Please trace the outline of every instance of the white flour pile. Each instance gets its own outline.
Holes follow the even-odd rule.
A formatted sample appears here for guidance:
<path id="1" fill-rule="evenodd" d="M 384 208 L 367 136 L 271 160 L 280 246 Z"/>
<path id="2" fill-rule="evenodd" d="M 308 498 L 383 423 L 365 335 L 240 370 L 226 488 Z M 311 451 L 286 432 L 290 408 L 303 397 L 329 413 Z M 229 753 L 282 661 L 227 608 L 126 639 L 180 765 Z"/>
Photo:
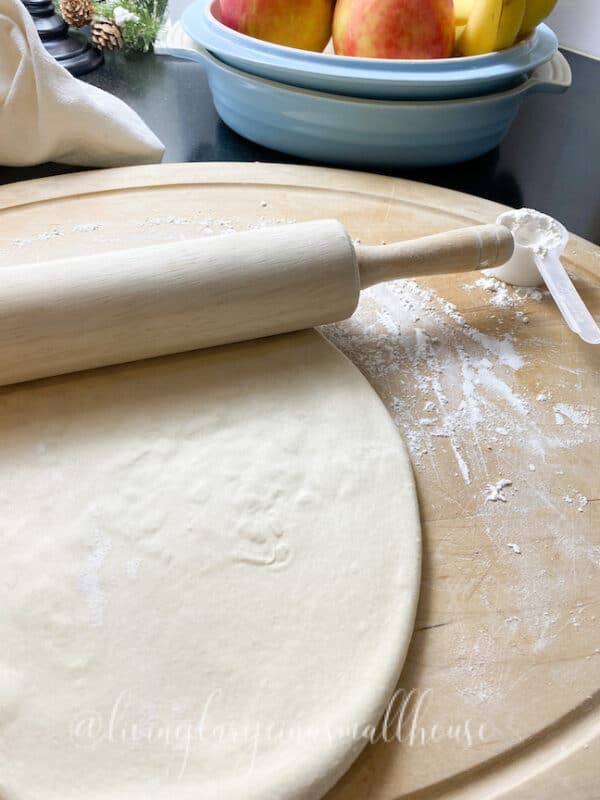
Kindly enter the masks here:
<path id="1" fill-rule="evenodd" d="M 562 237 L 560 225 L 551 217 L 532 209 L 524 208 L 509 212 L 502 216 L 503 223 L 512 231 L 517 244 L 530 248 L 537 254 L 544 256 L 561 245 Z"/>
<path id="2" fill-rule="evenodd" d="M 492 305 L 501 308 L 512 308 L 523 305 L 528 300 L 541 301 L 548 292 L 529 287 L 513 287 L 493 277 L 485 277 L 477 279 L 474 283 L 464 285 L 464 289 L 468 291 L 478 288 L 483 289 L 491 295 L 489 302 Z M 528 322 L 528 318 L 521 312 L 517 312 L 517 317 L 520 317 L 522 322 Z"/>

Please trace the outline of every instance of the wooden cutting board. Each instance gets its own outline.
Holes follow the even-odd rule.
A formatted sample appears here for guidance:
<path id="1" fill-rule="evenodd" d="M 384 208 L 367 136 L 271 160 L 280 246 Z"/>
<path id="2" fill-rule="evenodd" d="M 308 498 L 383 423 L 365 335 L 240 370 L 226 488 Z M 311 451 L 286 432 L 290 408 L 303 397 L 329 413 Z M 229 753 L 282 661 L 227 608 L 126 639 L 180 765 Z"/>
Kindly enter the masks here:
<path id="1" fill-rule="evenodd" d="M 379 742 L 368 746 L 351 771 L 329 795 L 329 800 L 388 800 L 426 798 L 596 798 L 600 746 L 600 466 L 600 348 L 585 345 L 567 329 L 547 294 L 517 292 L 471 273 L 376 287 L 366 293 L 353 320 L 326 327 L 325 332 L 361 369 L 383 399 L 409 447 L 418 484 L 424 535 L 423 583 L 415 633 L 397 695 Z M 335 216 L 363 243 L 378 243 L 428 234 L 475 223 L 492 222 L 503 207 L 477 198 L 411 182 L 360 173 L 292 166 L 214 163 L 144 167 L 79 173 L 0 188 L 0 267 L 70 254 L 97 252 L 295 221 Z M 565 260 L 587 305 L 600 315 L 600 249 L 572 236 Z"/>

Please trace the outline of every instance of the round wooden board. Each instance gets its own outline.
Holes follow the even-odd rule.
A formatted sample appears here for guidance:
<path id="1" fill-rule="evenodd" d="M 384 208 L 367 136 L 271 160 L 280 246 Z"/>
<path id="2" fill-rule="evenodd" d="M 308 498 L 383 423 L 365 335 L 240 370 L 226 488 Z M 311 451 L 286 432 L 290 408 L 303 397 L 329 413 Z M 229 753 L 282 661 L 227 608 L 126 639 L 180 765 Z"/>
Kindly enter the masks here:
<path id="1" fill-rule="evenodd" d="M 423 584 L 415 633 L 397 695 L 378 743 L 370 745 L 327 800 L 396 800 L 400 798 L 520 798 L 597 797 L 596 776 L 600 749 L 599 677 L 600 495 L 599 445 L 600 349 L 585 345 L 567 329 L 549 296 L 527 295 L 495 285 L 475 285 L 479 275 L 463 274 L 376 287 L 365 294 L 353 320 L 326 327 L 325 332 L 363 371 L 383 399 L 410 448 L 420 496 L 424 544 Z M 503 208 L 487 201 L 430 186 L 368 174 L 304 167 L 238 163 L 169 165 L 80 173 L 0 188 L 0 266 L 84 252 L 96 252 L 285 222 L 335 216 L 363 243 L 400 240 L 494 219 Z M 588 306 L 600 315 L 600 249 L 572 236 L 565 259 Z M 509 479 L 500 499 L 490 500 L 490 485 Z"/>

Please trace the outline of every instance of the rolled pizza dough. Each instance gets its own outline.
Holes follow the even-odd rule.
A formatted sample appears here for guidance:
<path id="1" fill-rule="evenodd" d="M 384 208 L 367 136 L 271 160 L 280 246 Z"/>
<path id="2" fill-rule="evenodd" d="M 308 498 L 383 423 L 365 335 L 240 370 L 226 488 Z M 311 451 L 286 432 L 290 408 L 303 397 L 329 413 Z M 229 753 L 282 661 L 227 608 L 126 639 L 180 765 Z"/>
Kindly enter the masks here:
<path id="1" fill-rule="evenodd" d="M 9 800 L 317 800 L 336 782 L 364 745 L 394 691 L 412 631 L 420 572 L 419 517 L 408 456 L 383 405 L 360 373 L 315 331 L 0 389 L 0 553 L 0 798 Z"/>

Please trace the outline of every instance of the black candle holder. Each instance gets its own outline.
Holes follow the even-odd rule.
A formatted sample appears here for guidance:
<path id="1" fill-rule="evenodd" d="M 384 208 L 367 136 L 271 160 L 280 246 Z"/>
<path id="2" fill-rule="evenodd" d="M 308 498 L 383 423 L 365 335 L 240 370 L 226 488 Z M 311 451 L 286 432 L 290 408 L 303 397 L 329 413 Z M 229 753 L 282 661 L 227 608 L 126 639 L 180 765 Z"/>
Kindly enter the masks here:
<path id="1" fill-rule="evenodd" d="M 75 32 L 69 34 L 69 27 L 55 12 L 51 0 L 21 0 L 32 17 L 39 35 L 47 51 L 63 66 L 75 76 L 83 75 L 95 69 L 103 63 L 103 54 L 91 46 L 83 34 Z"/>

